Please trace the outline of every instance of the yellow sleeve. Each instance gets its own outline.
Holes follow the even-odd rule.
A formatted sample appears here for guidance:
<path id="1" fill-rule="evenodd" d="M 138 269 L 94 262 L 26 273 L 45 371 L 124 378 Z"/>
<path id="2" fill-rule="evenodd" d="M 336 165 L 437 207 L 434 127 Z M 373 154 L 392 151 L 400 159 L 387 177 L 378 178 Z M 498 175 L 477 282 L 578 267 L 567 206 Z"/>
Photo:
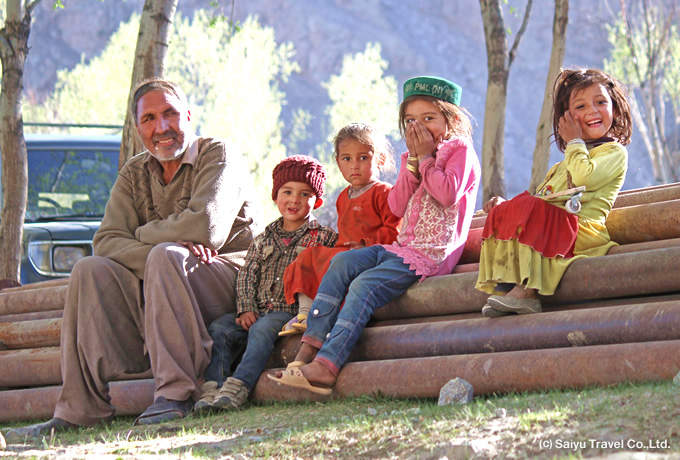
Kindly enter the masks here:
<path id="1" fill-rule="evenodd" d="M 585 186 L 587 191 L 596 190 L 608 184 L 618 177 L 624 177 L 627 169 L 627 151 L 622 145 L 616 142 L 612 142 L 596 147 L 589 152 L 583 144 L 571 144 L 565 151 L 565 162 L 574 186 Z"/>

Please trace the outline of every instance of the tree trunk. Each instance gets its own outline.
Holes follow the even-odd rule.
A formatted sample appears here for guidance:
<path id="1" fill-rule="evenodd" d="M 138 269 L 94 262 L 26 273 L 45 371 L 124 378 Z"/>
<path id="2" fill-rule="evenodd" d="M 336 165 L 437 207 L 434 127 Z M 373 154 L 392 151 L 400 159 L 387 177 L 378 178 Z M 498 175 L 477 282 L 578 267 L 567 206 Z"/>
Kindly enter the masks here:
<path id="1" fill-rule="evenodd" d="M 29 49 L 27 44 L 31 25 L 31 12 L 40 0 L 35 0 L 24 8 L 23 0 L 7 0 L 5 26 L 0 31 L 0 57 L 2 64 L 2 88 L 0 92 L 0 149 L 2 161 L 2 194 L 3 200 L 0 230 L 0 277 L 19 282 L 23 227 L 28 193 L 28 175 L 26 145 L 24 140 L 21 98 L 23 90 L 23 74 L 25 62 Z"/>
<path id="2" fill-rule="evenodd" d="M 503 151 L 504 141 L 505 110 L 506 106 L 509 59 L 504 22 L 499 0 L 480 0 L 486 42 L 488 75 L 482 151 L 482 179 L 483 203 L 495 196 L 505 196 Z"/>
<path id="3" fill-rule="evenodd" d="M 126 161 L 134 155 L 144 150 L 141 140 L 137 134 L 133 116 L 129 109 L 134 95 L 133 92 L 138 83 L 145 79 L 153 77 L 164 77 L 164 65 L 168 47 L 170 31 L 177 6 L 179 0 L 145 0 L 144 6 L 140 22 L 140 26 L 131 81 L 131 89 L 128 102 L 119 159 L 119 170 Z"/>
<path id="4" fill-rule="evenodd" d="M 569 0 L 555 0 L 555 7 L 553 27 L 553 41 L 543 104 L 536 134 L 536 144 L 533 156 L 533 165 L 529 192 L 534 193 L 537 187 L 543 180 L 548 171 L 550 152 L 550 136 L 552 132 L 552 111 L 554 83 L 560 71 L 564 58 L 566 46 L 566 33 L 568 21 Z"/>
<path id="5" fill-rule="evenodd" d="M 504 80 L 497 82 L 489 81 L 487 87 L 484 122 L 482 157 L 482 169 L 483 203 L 495 196 L 506 196 L 504 181 L 504 158 L 503 154 L 505 115 L 507 88 L 507 74 Z"/>

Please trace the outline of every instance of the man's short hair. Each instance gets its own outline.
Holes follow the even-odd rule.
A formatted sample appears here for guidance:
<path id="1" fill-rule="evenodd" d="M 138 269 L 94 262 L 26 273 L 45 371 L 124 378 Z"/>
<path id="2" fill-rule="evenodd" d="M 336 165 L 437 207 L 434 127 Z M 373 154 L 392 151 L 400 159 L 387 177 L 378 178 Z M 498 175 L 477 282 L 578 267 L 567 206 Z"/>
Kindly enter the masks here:
<path id="1" fill-rule="evenodd" d="M 139 83 L 134 92 L 134 96 L 130 108 L 132 112 L 135 124 L 137 126 L 139 121 L 138 118 L 137 109 L 138 103 L 142 96 L 152 91 L 159 91 L 171 94 L 178 98 L 184 105 L 188 107 L 187 97 L 179 85 L 173 82 L 154 77 L 152 78 L 146 79 Z"/>

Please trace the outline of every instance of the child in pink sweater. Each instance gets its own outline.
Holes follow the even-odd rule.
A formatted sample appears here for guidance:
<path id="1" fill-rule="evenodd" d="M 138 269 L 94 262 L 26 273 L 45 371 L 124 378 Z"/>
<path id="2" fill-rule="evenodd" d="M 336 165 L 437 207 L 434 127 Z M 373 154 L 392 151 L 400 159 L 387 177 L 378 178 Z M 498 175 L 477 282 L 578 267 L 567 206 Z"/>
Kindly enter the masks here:
<path id="1" fill-rule="evenodd" d="M 403 154 L 398 178 L 388 197 L 388 204 L 394 214 L 404 219 L 396 242 L 388 245 L 375 245 L 336 254 L 323 278 L 307 319 L 307 329 L 295 361 L 286 370 L 267 376 L 276 382 L 322 394 L 330 394 L 341 369 L 373 312 L 404 292 L 415 282 L 426 277 L 450 273 L 462 254 L 473 214 L 480 175 L 480 166 L 471 141 L 471 125 L 466 111 L 460 108 L 461 87 L 451 82 L 437 77 L 415 77 L 404 83 L 404 100 L 400 107 L 400 127 L 409 151 Z"/>

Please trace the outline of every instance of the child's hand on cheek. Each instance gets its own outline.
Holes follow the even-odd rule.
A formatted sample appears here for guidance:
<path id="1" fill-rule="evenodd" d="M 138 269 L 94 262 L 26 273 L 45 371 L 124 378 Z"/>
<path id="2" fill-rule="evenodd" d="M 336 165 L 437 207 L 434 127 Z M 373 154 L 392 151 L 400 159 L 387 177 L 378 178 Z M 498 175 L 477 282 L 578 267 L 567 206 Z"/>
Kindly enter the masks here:
<path id="1" fill-rule="evenodd" d="M 572 118 L 572 117 L 569 111 L 566 111 L 564 115 L 560 118 L 558 126 L 558 130 L 560 137 L 564 140 L 565 144 L 574 139 L 581 138 L 583 134 L 578 118 Z"/>
<path id="2" fill-rule="evenodd" d="M 417 121 L 410 123 L 406 135 L 406 141 L 407 147 L 412 156 L 417 156 L 419 160 L 429 157 L 435 151 L 436 147 L 432 134 L 423 126 Z"/>
<path id="3" fill-rule="evenodd" d="M 417 157 L 416 147 L 415 142 L 416 144 L 415 135 L 413 129 L 414 122 L 410 124 L 409 123 L 405 137 L 405 141 L 410 157 Z"/>

